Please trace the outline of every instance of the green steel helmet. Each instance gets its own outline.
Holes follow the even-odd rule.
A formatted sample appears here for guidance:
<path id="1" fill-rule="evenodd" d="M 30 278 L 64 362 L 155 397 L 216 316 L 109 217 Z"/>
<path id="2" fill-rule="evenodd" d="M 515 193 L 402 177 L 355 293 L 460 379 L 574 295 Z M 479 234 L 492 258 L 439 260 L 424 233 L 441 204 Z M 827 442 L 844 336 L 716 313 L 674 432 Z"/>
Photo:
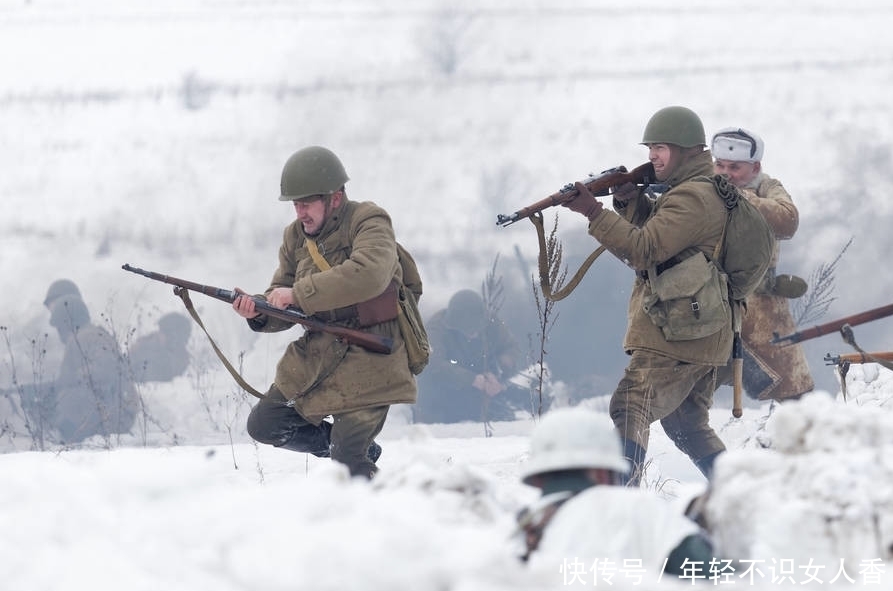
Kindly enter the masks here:
<path id="1" fill-rule="evenodd" d="M 82 295 L 75 283 L 68 279 L 60 279 L 53 282 L 49 287 L 44 301 L 44 305 L 49 308 L 52 302 L 61 297 L 68 295 L 75 295 L 79 297 Z"/>
<path id="2" fill-rule="evenodd" d="M 645 145 L 652 144 L 672 144 L 687 148 L 697 146 L 706 146 L 706 137 L 704 127 L 698 115 L 690 109 L 680 106 L 669 106 L 661 109 L 654 114 L 646 125 L 641 143 Z"/>
<path id="3" fill-rule="evenodd" d="M 349 179 L 341 162 L 333 152 L 326 148 L 318 146 L 310 146 L 297 151 L 286 162 L 283 169 L 281 179 L 281 194 L 278 200 L 285 201 L 291 201 L 317 195 L 329 195 L 341 188 Z"/>
<path id="4" fill-rule="evenodd" d="M 482 297 L 477 292 L 466 289 L 455 293 L 451 298 L 446 309 L 445 320 L 448 326 L 469 335 L 479 332 L 486 324 L 486 314 Z"/>

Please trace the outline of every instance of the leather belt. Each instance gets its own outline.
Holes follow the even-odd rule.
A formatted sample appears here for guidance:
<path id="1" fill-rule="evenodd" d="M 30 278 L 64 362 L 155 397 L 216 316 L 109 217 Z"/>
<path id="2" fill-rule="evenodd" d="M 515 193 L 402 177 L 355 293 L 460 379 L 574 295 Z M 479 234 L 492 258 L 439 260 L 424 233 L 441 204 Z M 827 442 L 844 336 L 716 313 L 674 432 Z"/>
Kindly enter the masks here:
<path id="1" fill-rule="evenodd" d="M 316 312 L 312 316 L 317 319 L 324 322 L 343 322 L 356 319 L 358 315 L 357 305 L 351 305 L 346 307 L 325 311 Z"/>

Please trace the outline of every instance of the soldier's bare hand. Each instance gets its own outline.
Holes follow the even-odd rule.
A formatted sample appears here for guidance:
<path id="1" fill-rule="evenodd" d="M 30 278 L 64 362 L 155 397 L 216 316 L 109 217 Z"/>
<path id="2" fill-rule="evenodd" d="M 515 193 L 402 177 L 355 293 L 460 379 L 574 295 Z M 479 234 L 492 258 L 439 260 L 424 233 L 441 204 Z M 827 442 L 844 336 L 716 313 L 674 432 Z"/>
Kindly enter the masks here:
<path id="1" fill-rule="evenodd" d="M 268 303 L 275 307 L 282 309 L 294 304 L 294 296 L 291 288 L 283 287 L 279 287 L 273 289 L 267 296 Z"/>
<path id="2" fill-rule="evenodd" d="M 491 397 L 496 395 L 500 393 L 505 390 L 505 387 L 496 376 L 492 373 L 488 372 L 485 375 L 486 384 L 485 382 L 485 392 Z"/>
<path id="3" fill-rule="evenodd" d="M 241 316 L 245 318 L 254 318 L 260 314 L 256 311 L 254 299 L 240 288 L 237 287 L 233 289 L 235 293 L 239 294 L 234 300 L 232 304 L 233 309 Z"/>

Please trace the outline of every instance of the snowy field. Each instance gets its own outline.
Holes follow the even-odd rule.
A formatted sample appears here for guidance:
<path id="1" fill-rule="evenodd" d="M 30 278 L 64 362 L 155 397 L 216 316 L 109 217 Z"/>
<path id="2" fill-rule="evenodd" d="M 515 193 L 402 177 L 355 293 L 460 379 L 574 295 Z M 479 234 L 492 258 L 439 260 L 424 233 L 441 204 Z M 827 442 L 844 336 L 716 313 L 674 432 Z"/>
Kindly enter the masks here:
<path id="1" fill-rule="evenodd" d="M 426 286 L 422 310 L 432 314 L 458 289 L 478 287 L 497 256 L 509 297 L 504 311 L 523 341 L 537 330 L 529 283 L 537 246 L 529 223 L 496 229 L 494 220 L 594 171 L 645 162 L 641 130 L 655 109 L 683 104 L 699 112 L 709 132 L 732 124 L 754 129 L 766 139 L 765 170 L 783 181 L 801 209 L 800 233 L 783 249 L 781 270 L 807 277 L 853 239 L 837 270 L 833 303 L 822 322 L 890 303 L 893 275 L 877 262 L 893 248 L 888 187 L 893 177 L 893 38 L 893 7 L 880 0 L 755 1 L 727 6 L 699 0 L 675 8 L 653 0 L 572 2 L 488 0 L 466 1 L 97 0 L 1 2 L 0 10 L 0 277 L 0 384 L 50 378 L 59 347 L 41 303 L 49 283 L 63 276 L 77 281 L 96 321 L 113 329 L 124 345 L 181 305 L 167 287 L 121 271 L 124 263 L 226 288 L 263 289 L 271 277 L 281 232 L 293 212 L 275 199 L 282 165 L 290 153 L 310 143 L 332 147 L 349 168 L 351 198 L 376 201 L 391 211 L 400 240 L 417 256 Z M 338 466 L 315 458 L 251 444 L 243 426 L 253 398 L 239 391 L 196 329 L 189 372 L 174 382 L 141 386 L 146 412 L 132 434 L 78 449 L 34 451 L 34 442 L 19 433 L 0 434 L 0 587 L 5 591 L 337 589 L 490 590 L 559 589 L 567 585 L 560 572 L 529 572 L 514 558 L 514 514 L 537 493 L 518 482 L 534 420 L 498 423 L 489 439 L 480 424 L 411 425 L 405 408 L 394 408 L 382 436 L 381 475 L 372 483 L 348 482 Z M 802 403 L 773 408 L 753 403 L 734 421 L 722 394 L 712 420 L 730 451 L 721 461 L 708 512 L 724 557 L 762 561 L 762 578 L 723 581 L 748 588 L 890 586 L 893 567 L 893 426 L 890 418 L 893 376 L 873 366 L 852 366 L 845 401 L 823 354 L 849 351 L 837 335 L 808 342 L 807 351 L 820 392 Z M 599 260 L 574 295 L 563 303 L 549 346 L 556 387 L 577 387 L 572 400 L 599 409 L 619 378 L 626 360 L 619 348 L 631 276 L 616 260 Z M 196 296 L 194 302 L 217 342 L 256 388 L 266 388 L 289 334 L 255 335 L 223 304 Z M 705 485 L 701 476 L 657 428 L 652 433 L 647 487 L 679 504 Z M 595 246 L 577 219 L 565 215 L 558 226 L 572 270 Z M 890 318 L 855 328 L 860 345 L 869 350 L 890 349 Z"/>

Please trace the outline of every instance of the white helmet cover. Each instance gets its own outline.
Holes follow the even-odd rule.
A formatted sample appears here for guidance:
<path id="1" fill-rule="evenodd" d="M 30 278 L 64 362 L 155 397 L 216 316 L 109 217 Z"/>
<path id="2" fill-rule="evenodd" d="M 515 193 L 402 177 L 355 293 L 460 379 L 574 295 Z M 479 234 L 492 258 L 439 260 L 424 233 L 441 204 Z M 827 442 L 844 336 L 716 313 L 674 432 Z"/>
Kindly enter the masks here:
<path id="1" fill-rule="evenodd" d="M 628 474 L 630 464 L 623 456 L 619 436 L 610 418 L 604 414 L 578 408 L 561 408 L 548 412 L 534 430 L 531 436 L 529 461 L 521 468 L 522 481 L 528 484 L 531 477 L 549 472 L 576 469 L 602 468 Z"/>

